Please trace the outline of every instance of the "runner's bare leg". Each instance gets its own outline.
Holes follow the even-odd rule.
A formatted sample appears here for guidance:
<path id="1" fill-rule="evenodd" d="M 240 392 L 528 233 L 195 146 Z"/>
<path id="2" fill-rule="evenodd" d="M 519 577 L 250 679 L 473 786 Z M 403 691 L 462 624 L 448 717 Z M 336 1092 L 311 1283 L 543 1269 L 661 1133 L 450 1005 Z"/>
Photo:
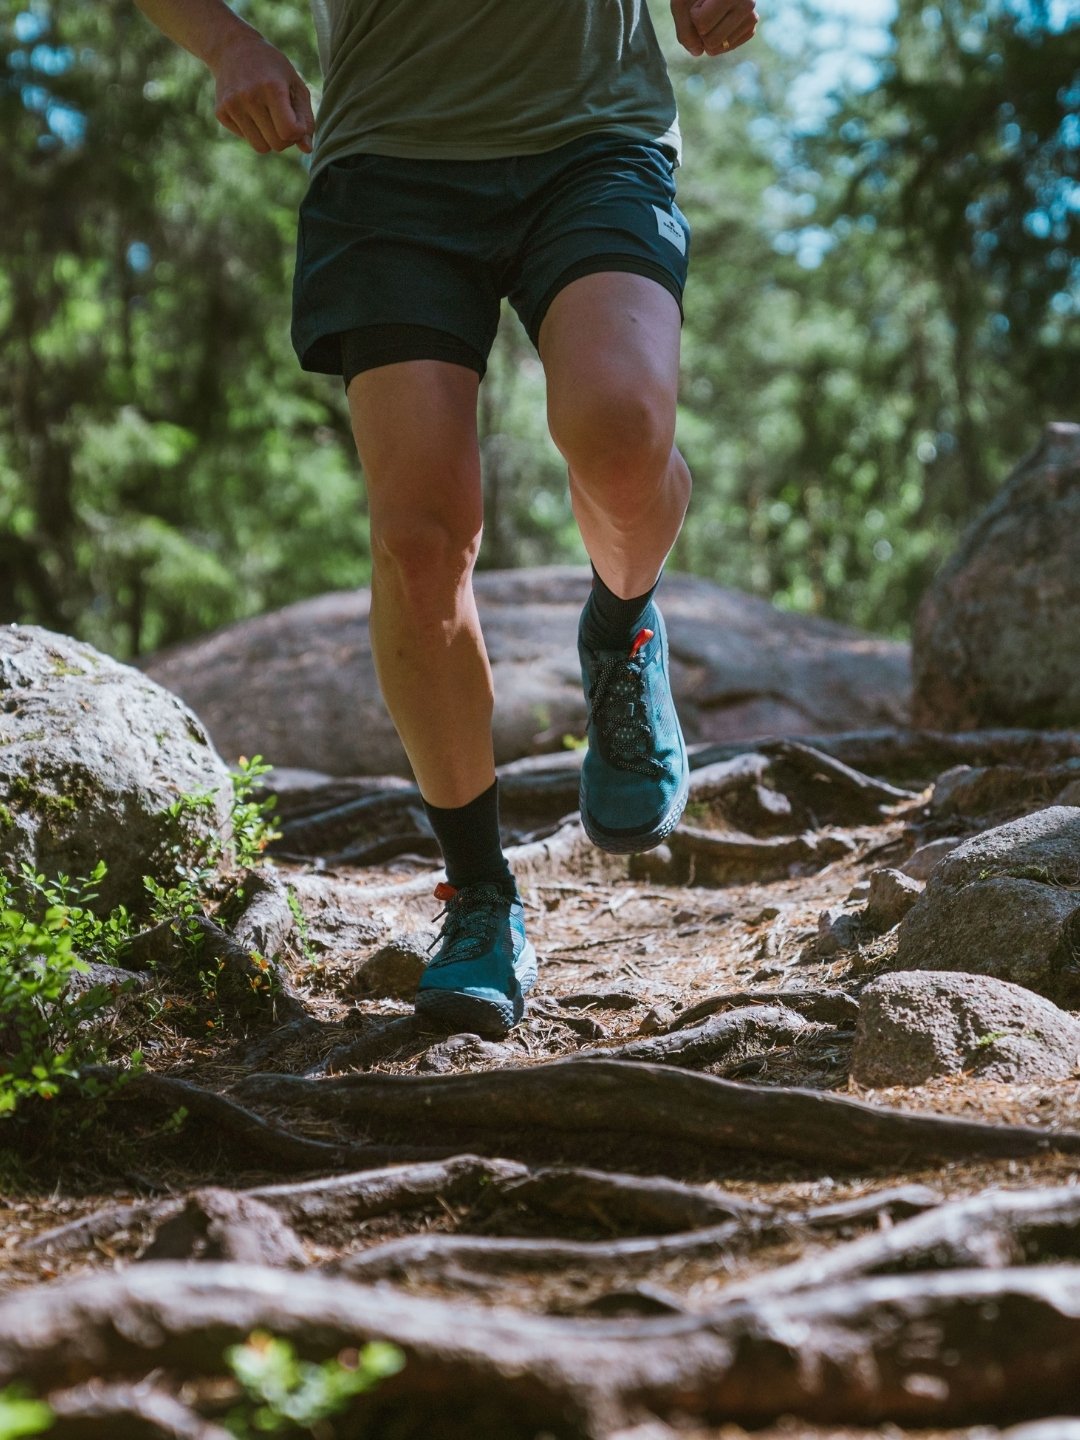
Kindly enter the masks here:
<path id="1" fill-rule="evenodd" d="M 603 272 L 579 278 L 558 292 L 540 328 L 539 349 L 547 378 L 549 428 L 568 465 L 572 506 L 587 552 L 610 590 L 627 599 L 651 589 L 679 532 L 690 496 L 691 480 L 685 461 L 674 445 L 681 317 L 676 299 L 658 282 L 633 273 Z"/>
<path id="2" fill-rule="evenodd" d="M 370 629 L 378 681 L 424 798 L 437 807 L 455 807 L 468 803 L 493 783 L 492 679 L 472 591 L 472 574 L 482 534 L 482 490 L 476 424 L 477 374 L 466 367 L 423 359 L 362 371 L 349 383 L 348 398 L 354 434 L 368 492 L 373 571 Z"/>

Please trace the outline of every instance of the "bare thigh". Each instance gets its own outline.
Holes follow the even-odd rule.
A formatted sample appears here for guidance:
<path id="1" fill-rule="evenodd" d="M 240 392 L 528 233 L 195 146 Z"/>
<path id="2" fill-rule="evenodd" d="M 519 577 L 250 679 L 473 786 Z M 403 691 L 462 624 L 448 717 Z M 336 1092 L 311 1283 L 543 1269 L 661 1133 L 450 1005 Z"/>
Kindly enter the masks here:
<path id="1" fill-rule="evenodd" d="M 554 439 L 574 470 L 578 451 L 586 461 L 595 435 L 608 454 L 613 446 L 626 458 L 628 450 L 669 453 L 673 442 L 679 374 L 680 312 L 676 300 L 664 287 L 647 277 L 625 272 L 603 272 L 578 278 L 557 294 L 540 328 L 539 349 L 547 380 L 549 425 Z"/>
<path id="2" fill-rule="evenodd" d="M 465 367 L 434 360 L 416 360 L 380 367 L 355 375 L 347 391 L 354 437 L 366 481 L 373 543 L 400 543 L 409 532 L 433 526 L 445 532 L 446 538 L 464 544 L 477 534 L 482 522 L 482 493 L 476 419 L 478 375 Z"/>

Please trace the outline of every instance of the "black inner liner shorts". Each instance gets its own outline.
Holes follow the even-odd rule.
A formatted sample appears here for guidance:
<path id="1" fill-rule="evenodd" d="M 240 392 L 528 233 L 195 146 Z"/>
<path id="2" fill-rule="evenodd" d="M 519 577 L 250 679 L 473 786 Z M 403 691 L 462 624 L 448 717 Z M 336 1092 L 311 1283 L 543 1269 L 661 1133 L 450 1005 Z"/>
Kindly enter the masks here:
<path id="1" fill-rule="evenodd" d="M 300 207 L 291 338 L 303 370 L 342 375 L 346 386 L 359 371 L 406 360 L 433 359 L 466 365 L 482 377 L 498 325 L 501 299 L 507 295 L 535 346 L 546 311 L 560 288 L 583 275 L 610 270 L 642 274 L 665 286 L 681 306 L 691 238 L 688 223 L 675 203 L 674 161 L 668 149 L 603 131 L 544 153 L 479 161 L 411 159 L 357 153 L 328 163 L 313 178 Z"/>

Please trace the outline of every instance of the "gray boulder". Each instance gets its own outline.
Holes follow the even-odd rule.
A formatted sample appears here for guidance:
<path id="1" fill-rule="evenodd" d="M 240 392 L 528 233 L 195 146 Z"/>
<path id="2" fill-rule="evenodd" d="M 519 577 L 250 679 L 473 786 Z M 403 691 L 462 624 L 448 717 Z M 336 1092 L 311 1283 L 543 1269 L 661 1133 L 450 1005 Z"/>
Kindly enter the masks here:
<path id="1" fill-rule="evenodd" d="M 470 1033 L 459 1033 L 431 1045 L 417 1063 L 417 1071 L 421 1073 L 446 1074 L 462 1067 L 471 1069 L 498 1064 L 514 1058 L 516 1053 L 512 1047 L 489 1041 Z"/>
<path id="2" fill-rule="evenodd" d="M 844 950 L 857 947 L 859 937 L 859 928 L 858 917 L 840 906 L 831 906 L 820 913 L 818 921 L 816 951 L 820 958 L 829 958 Z"/>
<path id="3" fill-rule="evenodd" d="M 35 627 L 11 626 L 0 629 L 0 870 L 14 878 L 24 863 L 47 875 L 86 876 L 101 859 L 108 866 L 97 903 L 104 910 L 122 902 L 137 911 L 148 900 L 142 878 L 148 873 L 163 883 L 175 883 L 177 865 L 193 864 L 203 847 L 217 836 L 227 839 L 232 792 L 229 774 L 198 720 L 180 700 L 136 670 L 115 662 L 87 645 Z M 185 809 L 179 821 L 168 815 L 169 805 L 186 795 L 206 796 L 205 805 Z"/>
<path id="4" fill-rule="evenodd" d="M 991 817 L 999 821 L 1054 804 L 1075 804 L 1077 800 L 1066 798 L 1080 792 L 1080 760 L 1072 759 L 1046 769 L 1001 764 L 983 767 L 956 766 L 937 778 L 930 803 L 931 813 L 938 818 L 953 816 L 971 817 Z"/>
<path id="5" fill-rule="evenodd" d="M 900 924 L 896 964 L 898 969 L 972 972 L 1014 981 L 1064 1004 L 1080 1003 L 1080 812 L 1075 807 L 1055 806 L 991 829 L 955 847 L 936 866 L 921 897 Z"/>
<path id="6" fill-rule="evenodd" d="M 869 890 L 867 903 L 862 919 L 874 931 L 883 932 L 892 928 L 910 911 L 922 893 L 924 887 L 921 883 L 900 870 L 886 867 L 874 871 L 869 878 Z"/>
<path id="7" fill-rule="evenodd" d="M 369 593 L 365 590 L 318 597 L 245 622 L 150 659 L 146 672 L 183 698 L 200 714 L 225 757 L 258 753 L 280 766 L 314 769 L 338 776 L 408 773 L 405 757 L 377 688 L 367 631 Z M 688 740 L 717 742 L 778 733 L 810 735 L 832 731 L 905 725 L 910 685 L 907 648 L 836 623 L 778 610 L 767 602 L 689 576 L 667 575 L 661 590 L 672 650 L 672 680 Z M 562 748 L 564 736 L 583 734 L 585 715 L 576 651 L 576 628 L 589 583 L 588 572 L 575 566 L 479 573 L 475 589 L 496 683 L 495 746 L 497 763 Z"/>
<path id="8" fill-rule="evenodd" d="M 408 932 L 396 937 L 359 962 L 345 985 L 346 992 L 352 995 L 410 1000 L 414 998 L 424 970 L 432 957 L 430 946 L 436 937 L 433 931 Z"/>
<path id="9" fill-rule="evenodd" d="M 923 882 L 927 881 L 939 862 L 962 842 L 959 836 L 947 836 L 930 841 L 919 847 L 904 861 L 896 867 L 912 879 Z"/>
<path id="10" fill-rule="evenodd" d="M 931 729 L 952 730 L 997 726 L 1045 728 L 1074 726 L 1080 719 L 1080 428 L 1073 424 L 1047 425 L 1037 449 L 1022 461 L 993 502 L 965 532 L 956 551 L 924 595 L 917 614 L 913 638 L 914 724 Z"/>
<path id="11" fill-rule="evenodd" d="M 1020 1081 L 1069 1077 L 1080 1067 L 1080 1021 L 1038 995 L 1013 984 L 980 975 L 919 972 L 906 975 L 886 975 L 871 982 L 862 993 L 852 1061 L 852 1078 L 866 1086 L 918 1085 L 937 1077 L 964 1073 L 986 1079 Z"/>

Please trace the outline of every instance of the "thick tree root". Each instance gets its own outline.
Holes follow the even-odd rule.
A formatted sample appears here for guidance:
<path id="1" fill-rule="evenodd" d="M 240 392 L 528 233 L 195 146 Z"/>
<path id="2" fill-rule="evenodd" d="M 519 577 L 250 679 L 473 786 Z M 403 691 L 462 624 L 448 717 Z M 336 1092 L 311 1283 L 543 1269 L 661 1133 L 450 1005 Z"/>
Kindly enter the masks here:
<path id="1" fill-rule="evenodd" d="M 721 1315 L 607 1322 L 539 1318 L 408 1297 L 338 1279 L 248 1266 L 153 1264 L 22 1292 L 0 1302 L 0 1384 L 19 1378 L 47 1394 L 101 1374 L 111 1382 L 145 1375 L 164 1363 L 176 1377 L 221 1374 L 223 1350 L 258 1328 L 291 1338 L 307 1355 L 324 1356 L 375 1338 L 400 1345 L 406 1366 L 364 1401 L 362 1411 L 374 1433 L 460 1435 L 463 1417 L 473 1430 L 514 1440 L 543 1428 L 564 1440 L 609 1436 L 648 1413 L 664 1419 L 677 1413 L 727 1420 L 760 1421 L 785 1412 L 825 1423 L 964 1424 L 1069 1412 L 1080 1400 L 1080 1266 L 876 1278 L 762 1301 Z"/>
<path id="2" fill-rule="evenodd" d="M 613 1046 L 579 1051 L 581 1058 L 600 1058 L 676 1065 L 690 1068 L 758 1055 L 774 1047 L 791 1045 L 802 1036 L 821 1033 L 824 1028 L 779 1005 L 757 1005 L 710 1016 L 697 1025 L 677 1028 L 649 1038 L 632 1040 Z"/>
<path id="3" fill-rule="evenodd" d="M 639 1239 L 572 1242 L 537 1239 L 480 1238 L 469 1235 L 418 1235 L 378 1245 L 331 1264 L 330 1269 L 361 1281 L 406 1280 L 483 1289 L 490 1278 L 568 1270 L 592 1277 L 634 1268 L 649 1270 L 675 1260 L 712 1259 L 723 1269 L 728 1258 L 744 1254 L 755 1244 L 801 1229 L 836 1229 L 846 1224 L 886 1219 L 939 1204 L 930 1191 L 918 1196 L 901 1190 L 804 1213 L 760 1208 L 703 1228 Z M 855 1270 L 852 1275 L 887 1272 Z M 854 1248 L 846 1244 L 840 1253 Z"/>
<path id="4" fill-rule="evenodd" d="M 660 1177 L 643 1177 L 564 1166 L 531 1168 L 506 1160 L 459 1154 L 451 1159 L 388 1167 L 232 1192 L 238 1202 L 253 1201 L 268 1207 L 298 1235 L 317 1244 L 335 1239 L 342 1227 L 355 1227 L 373 1218 L 448 1205 L 470 1211 L 469 1223 L 489 1234 L 517 1234 L 525 1223 L 550 1235 L 579 1233 L 584 1223 L 617 1236 L 669 1234 L 722 1225 L 730 1220 L 763 1221 L 779 1217 L 775 1208 L 710 1187 L 690 1185 Z M 145 1235 L 182 1212 L 184 1197 L 170 1197 L 165 1200 L 110 1206 L 29 1238 L 18 1247 L 19 1254 L 68 1255 L 126 1236 Z M 924 1186 L 906 1185 L 782 1218 L 791 1226 L 841 1230 L 849 1226 L 905 1218 L 941 1204 L 941 1196 Z"/>
<path id="5" fill-rule="evenodd" d="M 164 1108 L 173 1113 L 181 1109 L 204 1122 L 207 1132 L 224 1138 L 248 1158 L 271 1163 L 276 1168 L 293 1169 L 334 1168 L 367 1160 L 374 1164 L 425 1157 L 432 1152 L 417 1151 L 417 1147 L 396 1147 L 337 1144 L 306 1137 L 269 1121 L 228 1097 L 174 1077 L 144 1074 L 124 1077 L 124 1081 L 109 1097 L 110 1106 L 141 1112 L 148 1107 Z M 112 1081 L 116 1073 L 101 1067 L 87 1067 L 82 1074 Z"/>
<path id="6" fill-rule="evenodd" d="M 769 1222 L 742 1220 L 675 1235 L 597 1242 L 579 1242 L 444 1235 L 418 1235 L 381 1244 L 331 1263 L 328 1270 L 362 1281 L 404 1280 L 482 1290 L 492 1277 L 572 1271 L 594 1277 L 631 1268 L 648 1270 L 675 1259 L 714 1258 L 721 1267 L 727 1258 L 746 1254 L 752 1245 L 784 1227 Z"/>
<path id="7" fill-rule="evenodd" d="M 475 1149 L 485 1134 L 497 1134 L 501 1153 L 528 1159 L 538 1134 L 609 1137 L 624 1134 L 666 1142 L 686 1141 L 708 1155 L 745 1151 L 836 1165 L 905 1167 L 916 1161 L 1080 1152 L 1080 1133 L 986 1124 L 942 1116 L 910 1114 L 818 1091 L 740 1084 L 666 1067 L 622 1061 L 573 1059 L 524 1068 L 434 1077 L 353 1075 L 314 1081 L 288 1076 L 250 1075 L 233 1092 L 252 1102 L 308 1110 L 361 1127 L 365 1133 L 393 1132 L 417 1136 L 418 1127 L 445 1140 L 452 1132 Z"/>
<path id="8" fill-rule="evenodd" d="M 888 776 L 894 780 L 930 782 L 938 773 L 958 764 L 979 765 L 1010 763 L 1032 768 L 1044 768 L 1080 754 L 1080 737 L 1075 730 L 1055 731 L 992 729 L 963 732 L 941 732 L 913 729 L 842 732 L 804 737 L 807 744 L 851 767 L 876 776 Z M 726 759 L 747 748 L 738 744 L 718 744 L 696 748 L 690 763 L 700 765 Z"/>
<path id="9" fill-rule="evenodd" d="M 721 1296 L 721 1305 L 741 1299 L 748 1303 L 872 1276 L 938 1269 L 1005 1268 L 1019 1264 L 1080 1259 L 1080 1190 L 1071 1186 L 1030 1192 L 990 1192 L 946 1204 L 879 1233 L 868 1235 L 831 1251 L 794 1262 L 731 1288 Z"/>
<path id="10" fill-rule="evenodd" d="M 661 883 L 719 887 L 744 882 L 786 878 L 795 866 L 800 870 L 816 870 L 853 852 L 856 846 L 851 837 L 839 831 L 806 831 L 800 834 L 775 836 L 761 839 L 745 834 L 727 834 L 684 825 L 672 833 L 665 847 L 633 858 L 631 873 Z"/>
<path id="11" fill-rule="evenodd" d="M 891 810 L 913 799 L 912 793 L 877 777 L 916 778 L 924 784 L 952 765 L 1012 764 L 1040 769 L 1080 755 L 1080 741 L 1073 732 L 993 730 L 953 733 L 912 730 L 879 730 L 696 746 L 691 749 L 691 803 L 718 806 L 737 826 L 758 833 L 787 829 L 875 822 Z M 435 856 L 436 850 L 417 790 L 397 776 L 329 784 L 281 805 L 283 837 L 276 850 L 285 857 L 303 859 L 319 854 L 331 863 L 368 864 L 407 852 Z M 541 768 L 513 766 L 500 768 L 501 807 L 508 824 L 554 822 L 576 810 L 581 760 L 573 757 L 560 764 L 555 757 Z"/>
<path id="12" fill-rule="evenodd" d="M 298 1182 L 255 1187 L 235 1194 L 237 1198 L 267 1205 L 298 1234 L 319 1243 L 339 1230 L 385 1214 L 400 1214 L 444 1204 L 478 1210 L 487 1232 L 517 1228 L 523 1216 L 543 1222 L 548 1234 L 579 1231 L 584 1220 L 614 1234 L 660 1234 L 719 1224 L 737 1218 L 767 1218 L 773 1209 L 715 1189 L 688 1185 L 672 1180 L 556 1166 L 533 1169 L 511 1161 L 459 1154 L 449 1159 L 380 1168 Z M 170 1220 L 183 1207 L 183 1198 L 170 1197 L 166 1200 L 108 1207 L 32 1237 L 19 1247 L 21 1253 L 70 1254 Z M 861 1217 L 875 1197 L 870 1196 L 845 1218 Z M 871 1210 L 891 1214 L 888 1193 Z"/>
<path id="13" fill-rule="evenodd" d="M 678 1014 L 668 1027 L 668 1032 L 696 1025 L 706 1018 L 720 1011 L 764 1005 L 781 1006 L 815 1022 L 840 1026 L 853 1025 L 858 1018 L 859 1004 L 855 998 L 840 990 L 783 989 L 734 992 L 706 998 Z"/>
<path id="14" fill-rule="evenodd" d="M 820 822 L 845 824 L 876 823 L 887 813 L 918 798 L 917 794 L 864 774 L 817 745 L 791 740 L 778 740 L 761 743 L 759 751 L 769 758 L 774 779 L 779 789 L 790 797 L 794 793 Z"/>
<path id="15" fill-rule="evenodd" d="M 91 1382 L 49 1396 L 55 1419 L 48 1431 L 49 1440 L 234 1440 L 233 1433 L 202 1417 L 177 1399 L 144 1383 L 107 1385 Z"/>
<path id="16" fill-rule="evenodd" d="M 245 1017 L 281 1023 L 309 1020 L 307 1008 L 293 987 L 286 967 L 278 961 L 296 927 L 285 887 L 274 875 L 261 872 L 246 872 L 238 892 L 243 906 L 229 928 L 208 916 L 173 917 L 133 936 L 124 957 L 124 964 L 131 969 L 167 968 L 177 974 L 196 971 L 213 974 L 216 997 L 223 1006 Z M 193 937 L 199 948 L 193 955 Z"/>

